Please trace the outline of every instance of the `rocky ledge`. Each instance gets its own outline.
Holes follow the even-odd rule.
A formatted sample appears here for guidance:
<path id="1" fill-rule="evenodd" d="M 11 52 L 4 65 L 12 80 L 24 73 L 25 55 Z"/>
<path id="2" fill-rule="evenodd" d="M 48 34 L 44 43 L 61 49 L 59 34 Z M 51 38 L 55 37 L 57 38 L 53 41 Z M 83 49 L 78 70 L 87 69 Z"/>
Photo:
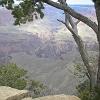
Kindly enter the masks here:
<path id="1" fill-rule="evenodd" d="M 63 95 L 65 94 L 58 95 L 54 95 L 41 97 L 33 99 L 31 98 L 28 91 L 26 90 L 19 90 L 9 87 L 4 86 L 0 86 L 0 100 L 81 100 L 77 97 L 72 95 L 73 96 L 69 95 Z"/>
<path id="2" fill-rule="evenodd" d="M 20 90 L 9 87 L 4 86 L 0 86 L 0 100 L 22 100 L 24 98 L 29 96 L 29 92 L 26 90 Z"/>

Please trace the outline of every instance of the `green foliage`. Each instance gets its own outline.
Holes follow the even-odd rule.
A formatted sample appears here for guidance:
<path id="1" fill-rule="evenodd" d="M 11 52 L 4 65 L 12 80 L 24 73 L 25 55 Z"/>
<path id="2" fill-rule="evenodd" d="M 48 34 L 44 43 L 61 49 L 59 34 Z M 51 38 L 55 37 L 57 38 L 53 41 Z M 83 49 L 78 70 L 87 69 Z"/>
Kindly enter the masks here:
<path id="1" fill-rule="evenodd" d="M 12 9 L 13 8 L 14 0 L 0 0 L 0 5 L 2 5 L 2 7 L 6 7 L 8 9 Z"/>
<path id="2" fill-rule="evenodd" d="M 31 88 L 31 92 L 32 90 L 34 94 L 33 97 L 38 97 L 43 94 L 42 93 L 42 92 L 45 88 L 45 86 L 41 83 L 38 81 L 32 80 Z"/>
<path id="3" fill-rule="evenodd" d="M 91 89 L 90 84 L 90 80 L 88 76 L 89 76 L 86 68 L 83 64 L 79 63 L 77 63 L 76 65 L 75 63 L 74 69 L 75 67 L 75 72 L 74 73 L 77 77 L 82 79 L 83 80 L 79 82 L 82 82 L 76 87 L 78 92 L 78 96 L 82 99 L 80 100 L 99 100 L 100 98 L 100 89 L 97 88 Z M 97 64 L 97 59 L 94 59 L 97 57 L 92 58 L 94 57 L 89 57 L 89 62 L 90 62 L 93 67 L 94 65 L 94 69 L 96 69 L 96 67 L 95 67 Z M 87 79 L 86 77 L 87 75 Z"/>
<path id="4" fill-rule="evenodd" d="M 11 63 L 13 64 L 1 65 L 0 68 L 0 86 L 7 86 L 18 89 L 23 90 L 21 89 L 26 89 L 27 88 L 28 90 L 32 92 L 33 96 L 33 97 L 37 97 L 40 96 L 43 90 L 44 88 L 45 90 L 45 86 L 41 83 L 38 81 L 33 80 L 29 80 L 28 77 L 26 78 L 27 71 L 25 71 L 25 70 L 20 68 L 15 64 Z M 27 87 L 29 85 L 28 89 Z M 31 83 L 28 83 L 29 82 Z"/>
<path id="5" fill-rule="evenodd" d="M 90 100 L 90 88 L 88 80 L 84 81 L 83 83 L 81 83 L 77 86 L 78 94 L 78 95 L 81 99 L 82 100 Z"/>
<path id="6" fill-rule="evenodd" d="M 18 89 L 21 90 L 25 88 L 26 86 L 26 80 L 24 79 L 19 79 L 14 82 L 13 87 Z"/>
<path id="7" fill-rule="evenodd" d="M 43 18 L 44 16 L 44 12 L 43 14 L 42 9 L 44 9 L 43 2 L 40 0 L 38 2 L 34 2 L 37 0 L 23 0 L 17 5 L 14 4 L 14 0 L 2 0 L 0 1 L 0 5 L 2 5 L 2 6 L 7 8 L 8 9 L 12 10 L 12 14 L 15 19 L 14 25 L 15 24 L 16 25 L 25 24 L 27 22 L 33 21 L 34 17 L 36 20 L 40 15 L 40 18 Z"/>
<path id="8" fill-rule="evenodd" d="M 24 89 L 26 86 L 26 81 L 23 79 L 22 78 L 26 73 L 26 71 L 20 68 L 18 68 L 16 64 L 7 64 L 9 65 L 4 65 L 0 66 L 0 85 L 3 86 L 8 86 L 19 89 Z"/>
<path id="9" fill-rule="evenodd" d="M 74 66 L 75 70 L 74 75 L 78 76 L 77 77 L 82 79 L 80 82 L 80 83 L 76 88 L 78 92 L 78 96 L 82 99 L 80 100 L 99 100 L 100 98 L 100 89 L 94 87 L 94 89 L 91 89 L 90 83 L 89 74 L 85 66 L 83 65 L 85 64 L 80 63 L 76 63 Z M 97 58 L 96 60 L 97 57 L 89 57 L 89 61 L 91 65 L 91 67 L 92 65 L 95 73 L 96 70 L 97 62 Z"/>
<path id="10" fill-rule="evenodd" d="M 89 83 L 90 82 L 86 81 L 82 83 L 77 86 L 78 94 L 78 95 L 81 99 L 82 100 L 99 100 L 100 98 L 100 89 L 99 89 L 95 87 L 95 88 L 91 90 L 89 84 Z"/>
<path id="11" fill-rule="evenodd" d="M 74 75 L 78 77 L 79 78 L 84 79 L 88 78 L 89 80 L 89 75 L 88 71 L 86 67 L 83 63 L 77 62 L 73 62 L 75 63 L 74 68 Z M 98 61 L 97 58 L 98 58 L 96 54 L 94 57 L 89 57 L 89 62 L 94 70 L 94 72 L 96 72 L 97 66 L 98 63 L 96 62 Z"/>
<path id="12" fill-rule="evenodd" d="M 74 65 L 75 71 L 74 70 L 74 75 L 78 77 L 78 78 L 82 78 L 86 77 L 87 73 L 88 73 L 87 70 L 83 64 L 79 63 L 78 63 Z"/>
<path id="13" fill-rule="evenodd" d="M 42 19 L 44 15 L 42 11 L 43 7 L 44 9 L 42 2 L 40 2 L 37 4 L 38 3 L 33 3 L 33 1 L 31 0 L 24 0 L 24 1 L 19 4 L 20 5 L 15 6 L 12 10 L 12 14 L 15 18 L 16 19 L 14 24 L 16 25 L 20 25 L 21 23 L 24 24 L 28 21 L 28 22 L 33 21 L 34 17 L 33 19 L 34 16 L 37 20 L 39 14 Z"/>
<path id="14" fill-rule="evenodd" d="M 39 88 L 44 88 L 43 84 L 38 81 L 32 80 L 32 88 L 36 88 L 41 87 Z"/>

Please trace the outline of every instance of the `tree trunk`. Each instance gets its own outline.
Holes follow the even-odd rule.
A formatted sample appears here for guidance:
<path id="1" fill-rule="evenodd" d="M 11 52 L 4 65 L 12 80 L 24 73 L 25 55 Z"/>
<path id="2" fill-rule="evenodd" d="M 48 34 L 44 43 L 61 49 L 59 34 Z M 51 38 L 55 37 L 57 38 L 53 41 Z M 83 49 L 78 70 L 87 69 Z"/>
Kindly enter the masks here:
<path id="1" fill-rule="evenodd" d="M 97 87 L 100 88 L 100 3 L 99 5 L 96 1 L 95 3 L 95 6 L 97 18 L 98 24 L 98 32 L 97 37 L 99 45 L 99 55 L 98 62 L 98 66 L 97 79 Z"/>
<path id="2" fill-rule="evenodd" d="M 89 59 L 89 57 L 86 49 L 85 48 L 84 44 L 81 38 L 78 34 L 77 24 L 76 24 L 69 13 L 64 9 L 65 17 L 65 22 L 61 21 L 59 22 L 61 22 L 66 25 L 66 26 L 70 32 L 71 32 L 74 39 L 77 45 L 82 59 L 84 64 L 85 65 L 87 69 L 87 73 L 89 73 L 87 75 L 90 81 L 90 88 L 91 90 L 94 89 L 94 88 L 96 84 L 96 76 L 95 78 L 96 74 L 94 68 L 93 69 L 94 66 L 90 64 Z M 63 5 L 67 6 L 66 1 L 67 0 L 59 0 L 59 1 L 61 5 L 59 6 Z M 95 25 L 94 28 L 96 28 Z"/>
<path id="3" fill-rule="evenodd" d="M 94 70 L 93 69 L 94 66 L 90 65 L 87 51 L 86 50 L 83 42 L 80 36 L 79 35 L 75 36 L 77 35 L 73 35 L 73 37 L 76 42 L 78 46 L 79 51 L 84 64 L 86 66 L 89 76 L 90 84 L 90 88 L 91 90 L 94 89 L 94 88 L 96 84 L 96 74 Z"/>
<path id="4" fill-rule="evenodd" d="M 75 23 L 70 15 L 65 11 L 65 15 L 66 26 L 72 34 L 73 37 L 77 45 L 82 59 L 85 66 L 86 66 L 88 74 L 87 72 L 87 75 L 90 81 L 90 86 L 91 90 L 94 89 L 96 82 L 96 76 L 95 78 L 96 74 L 93 68 L 95 66 L 93 66 L 89 63 L 89 59 L 88 56 L 89 58 L 87 51 L 81 38 L 78 34 L 77 24 L 75 24 Z M 66 18 L 69 18 L 67 19 L 68 21 L 69 19 L 70 26 L 71 24 L 72 30 L 69 26 L 68 28 L 69 24 L 66 23 L 68 22 L 67 20 L 66 22 Z"/>

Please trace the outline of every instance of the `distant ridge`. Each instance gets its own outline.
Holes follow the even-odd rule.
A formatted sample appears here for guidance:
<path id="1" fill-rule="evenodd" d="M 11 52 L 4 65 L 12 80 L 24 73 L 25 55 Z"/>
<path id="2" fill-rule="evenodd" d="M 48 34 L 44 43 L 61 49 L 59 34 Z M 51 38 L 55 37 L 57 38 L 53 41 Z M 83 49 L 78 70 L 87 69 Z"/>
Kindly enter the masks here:
<path id="1" fill-rule="evenodd" d="M 71 7 L 75 6 L 79 7 L 77 6 L 86 7 L 94 7 L 94 5 L 92 5 L 80 4 L 75 5 L 73 4 L 68 5 Z"/>

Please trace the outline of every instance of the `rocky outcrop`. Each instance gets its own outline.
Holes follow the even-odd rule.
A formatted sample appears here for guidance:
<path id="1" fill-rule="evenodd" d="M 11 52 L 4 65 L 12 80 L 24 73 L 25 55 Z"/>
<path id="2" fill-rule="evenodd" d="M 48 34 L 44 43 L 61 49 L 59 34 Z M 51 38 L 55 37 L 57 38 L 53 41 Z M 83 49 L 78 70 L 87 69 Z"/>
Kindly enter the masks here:
<path id="1" fill-rule="evenodd" d="M 29 91 L 25 90 L 20 90 L 9 87 L 4 86 L 0 86 L 0 100 L 81 100 L 77 97 L 72 95 L 73 96 L 69 95 L 63 95 L 65 94 L 58 95 L 54 95 L 41 97 L 33 99 L 32 98 L 31 96 L 30 98 Z"/>
<path id="2" fill-rule="evenodd" d="M 0 100 L 20 100 L 24 98 L 29 96 L 29 92 L 26 90 L 20 90 L 9 87 L 4 86 L 0 86 Z"/>
<path id="3" fill-rule="evenodd" d="M 37 98 L 34 99 L 30 98 L 22 99 L 25 100 L 81 100 L 77 97 L 75 96 L 65 95 L 64 94 L 60 95 L 48 96 Z"/>

